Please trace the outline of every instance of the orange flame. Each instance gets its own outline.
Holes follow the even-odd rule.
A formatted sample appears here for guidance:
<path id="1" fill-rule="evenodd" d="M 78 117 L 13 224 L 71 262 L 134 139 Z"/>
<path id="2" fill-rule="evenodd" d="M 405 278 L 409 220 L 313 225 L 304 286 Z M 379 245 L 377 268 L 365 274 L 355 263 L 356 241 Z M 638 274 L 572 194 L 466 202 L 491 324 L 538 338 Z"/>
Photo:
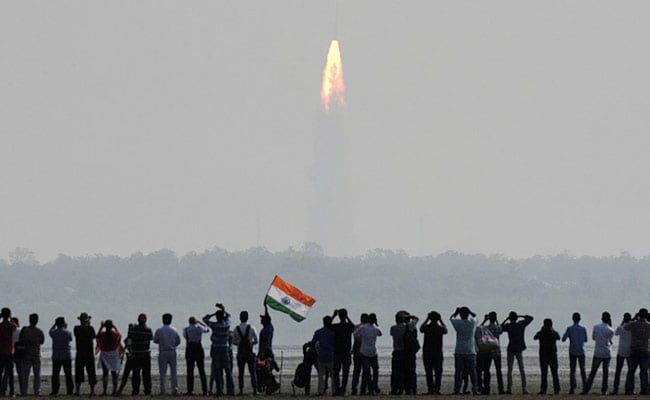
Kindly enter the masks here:
<path id="1" fill-rule="evenodd" d="M 334 99 L 339 106 L 344 105 L 344 93 L 345 87 L 343 79 L 343 72 L 338 40 L 332 40 L 328 51 L 327 60 L 323 73 L 323 77 L 321 93 L 321 97 L 325 111 L 328 112 L 330 109 L 330 104 Z"/>

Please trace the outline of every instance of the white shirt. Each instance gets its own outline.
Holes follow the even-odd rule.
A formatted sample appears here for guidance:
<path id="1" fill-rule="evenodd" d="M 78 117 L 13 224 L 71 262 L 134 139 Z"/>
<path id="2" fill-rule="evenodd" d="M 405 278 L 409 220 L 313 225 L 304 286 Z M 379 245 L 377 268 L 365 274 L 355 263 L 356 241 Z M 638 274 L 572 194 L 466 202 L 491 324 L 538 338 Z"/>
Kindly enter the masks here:
<path id="1" fill-rule="evenodd" d="M 370 324 L 363 324 L 354 331 L 354 336 L 360 337 L 361 341 L 360 354 L 367 357 L 377 357 L 376 341 L 378 336 L 383 336 L 380 328 Z"/>
<path id="2" fill-rule="evenodd" d="M 624 329 L 625 324 L 622 324 L 616 329 L 615 334 L 617 336 L 619 336 L 618 356 L 625 357 L 630 357 L 631 353 L 631 332 Z"/>
<path id="3" fill-rule="evenodd" d="M 611 358 L 611 351 L 612 341 L 614 334 L 614 330 L 607 323 L 603 322 L 603 323 L 598 324 L 593 327 L 592 338 L 595 342 L 594 353 L 594 358 Z"/>
<path id="4" fill-rule="evenodd" d="M 248 339 L 252 347 L 258 343 L 258 337 L 255 328 L 251 325 L 243 321 L 238 327 L 241 331 L 242 335 L 246 333 L 247 326 L 250 326 L 250 330 L 248 334 Z M 240 335 L 238 331 L 237 327 L 232 330 L 233 334 L 233 341 L 232 341 L 234 345 L 240 345 Z"/>

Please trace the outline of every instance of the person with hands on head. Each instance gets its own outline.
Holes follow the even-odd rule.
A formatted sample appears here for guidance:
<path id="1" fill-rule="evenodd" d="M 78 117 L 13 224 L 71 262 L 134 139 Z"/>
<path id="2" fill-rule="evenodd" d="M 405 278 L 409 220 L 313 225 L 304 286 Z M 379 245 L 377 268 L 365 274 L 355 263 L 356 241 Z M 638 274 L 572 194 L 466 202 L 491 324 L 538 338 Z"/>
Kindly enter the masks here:
<path id="1" fill-rule="evenodd" d="M 271 317 L 269 314 L 267 305 L 264 301 L 263 305 L 266 312 L 262 315 L 260 315 L 260 321 L 262 328 L 259 334 L 259 338 L 258 355 L 262 355 L 266 349 L 272 350 L 272 344 L 274 332 L 274 328 L 271 322 Z"/>
<path id="2" fill-rule="evenodd" d="M 217 310 L 215 313 L 204 315 L 203 322 L 212 330 L 211 337 L 211 348 L 212 368 L 213 372 L 216 376 L 217 395 L 223 395 L 224 384 L 223 379 L 224 372 L 226 376 L 226 385 L 227 395 L 234 395 L 234 383 L 232 373 L 232 361 L 229 354 L 230 342 L 230 315 L 221 303 L 216 304 Z M 216 318 L 216 322 L 211 320 L 212 316 Z"/>
<path id="3" fill-rule="evenodd" d="M 488 329 L 497 342 L 496 348 L 489 353 L 484 360 L 477 360 L 477 375 L 480 388 L 481 386 L 489 395 L 490 389 L 489 380 L 490 378 L 489 369 L 493 361 L 494 363 L 497 380 L 498 393 L 501 395 L 505 393 L 501 365 L 501 356 L 500 337 L 503 331 L 502 327 L 498 321 L 497 314 L 494 310 L 484 316 L 484 320 L 480 326 Z M 481 373 L 483 373 L 483 378 L 481 377 Z"/>
<path id="4" fill-rule="evenodd" d="M 634 392 L 634 379 L 637 367 L 640 369 L 640 377 L 641 395 L 648 395 L 648 374 L 650 354 L 650 323 L 648 320 L 648 310 L 645 308 L 641 308 L 634 318 L 634 320 L 624 326 L 624 329 L 630 332 L 631 336 L 630 351 L 630 359 L 627 377 L 625 387 L 625 395 L 632 395 Z"/>
<path id="5" fill-rule="evenodd" d="M 330 327 L 334 333 L 334 350 L 333 373 L 333 384 L 334 390 L 333 394 L 340 396 L 344 396 L 346 391 L 350 368 L 352 361 L 352 335 L 355 329 L 354 323 L 349 319 L 347 309 L 343 308 L 334 310 L 332 318 L 338 317 L 339 323 L 333 323 Z"/>
<path id="6" fill-rule="evenodd" d="M 515 312 L 511 310 L 507 319 L 502 322 L 502 331 L 508 333 L 509 342 L 507 348 L 507 387 L 506 394 L 512 394 L 512 376 L 514 361 L 516 358 L 520 373 L 522 393 L 528 394 L 526 387 L 526 377 L 523 356 L 523 352 L 526 348 L 525 339 L 525 328 L 533 321 L 533 317 L 529 315 L 519 315 Z"/>
<path id="7" fill-rule="evenodd" d="M 613 389 L 610 395 L 618 395 L 621 374 L 623 366 L 627 364 L 629 370 L 629 363 L 631 340 L 631 336 L 630 332 L 624 329 L 624 326 L 632 320 L 632 316 L 629 312 L 624 313 L 622 322 L 615 331 L 615 336 L 619 336 L 614 380 Z"/>
<path id="8" fill-rule="evenodd" d="M 556 343 L 560 338 L 559 333 L 553 329 L 552 320 L 547 318 L 543 321 L 543 326 L 540 331 L 535 334 L 534 339 L 539 341 L 539 355 L 541 374 L 540 395 L 545 395 L 547 392 L 548 382 L 547 380 L 548 372 L 549 367 L 552 375 L 554 394 L 559 394 L 560 390 L 560 386 L 558 372 L 558 368 L 557 347 Z"/>
<path id="9" fill-rule="evenodd" d="M 450 317 L 450 321 L 456 332 L 456 344 L 454 352 L 455 363 L 454 386 L 454 394 L 460 394 L 461 386 L 463 375 L 463 371 L 468 371 L 472 388 L 472 394 L 478 394 L 476 367 L 476 357 L 475 334 L 477 325 L 476 314 L 464 305 L 463 307 L 457 307 L 455 311 Z"/>
<path id="10" fill-rule="evenodd" d="M 124 349 L 121 343 L 121 334 L 110 319 L 101 322 L 100 327 L 97 333 L 97 347 L 100 352 L 100 363 L 102 370 L 102 380 L 103 396 L 107 396 L 108 377 L 109 371 L 112 378 L 113 388 L 112 395 L 116 395 L 118 388 L 118 377 L 121 367 L 121 358 L 124 353 Z"/>
<path id="11" fill-rule="evenodd" d="M 424 336 L 423 340 L 422 353 L 427 386 L 427 394 L 431 395 L 436 394 L 440 396 L 441 380 L 443 369 L 443 335 L 447 334 L 448 330 L 439 313 L 435 311 L 431 311 L 424 322 L 420 327 L 420 331 Z"/>
<path id="12" fill-rule="evenodd" d="M 73 339 L 72 334 L 68 329 L 64 317 L 57 317 L 54 324 L 49 331 L 49 335 L 52 340 L 52 368 L 51 391 L 50 396 L 56 396 L 59 391 L 60 385 L 59 376 L 62 367 L 63 369 L 65 378 L 67 395 L 72 395 L 74 388 L 72 373 L 72 364 L 71 343 Z"/>

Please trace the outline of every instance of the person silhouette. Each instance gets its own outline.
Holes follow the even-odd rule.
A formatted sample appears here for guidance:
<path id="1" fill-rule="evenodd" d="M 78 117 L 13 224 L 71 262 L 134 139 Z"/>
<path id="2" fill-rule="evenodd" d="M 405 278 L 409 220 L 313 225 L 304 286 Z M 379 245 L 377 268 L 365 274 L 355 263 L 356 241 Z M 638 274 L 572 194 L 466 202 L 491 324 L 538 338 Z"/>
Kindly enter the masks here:
<path id="1" fill-rule="evenodd" d="M 548 371 L 550 367 L 553 383 L 553 390 L 554 394 L 559 394 L 560 390 L 560 385 L 558 371 L 557 343 L 560 339 L 559 333 L 553 329 L 553 324 L 551 319 L 547 318 L 543 320 L 543 326 L 540 331 L 535 334 L 534 339 L 539 341 L 539 355 L 541 374 L 541 381 L 539 394 L 543 395 L 547 393 L 548 379 Z"/>
<path id="2" fill-rule="evenodd" d="M 576 377 L 576 363 L 579 364 L 582 387 L 584 391 L 586 381 L 585 356 L 584 344 L 588 341 L 587 331 L 580 323 L 581 317 L 580 313 L 576 312 L 572 316 L 573 324 L 567 328 L 562 338 L 562 342 L 564 342 L 568 339 L 570 343 L 569 349 L 570 369 L 570 389 L 569 394 L 574 394 L 577 386 Z"/>

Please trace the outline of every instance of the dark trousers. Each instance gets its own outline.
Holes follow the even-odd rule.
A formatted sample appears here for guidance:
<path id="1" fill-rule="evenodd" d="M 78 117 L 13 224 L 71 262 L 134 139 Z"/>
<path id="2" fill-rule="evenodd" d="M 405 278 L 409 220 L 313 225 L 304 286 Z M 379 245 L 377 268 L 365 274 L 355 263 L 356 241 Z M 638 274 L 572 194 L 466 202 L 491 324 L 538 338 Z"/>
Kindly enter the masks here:
<path id="1" fill-rule="evenodd" d="M 84 371 L 86 371 L 88 376 L 88 382 L 91 387 L 97 384 L 96 372 L 95 359 L 93 355 L 85 356 L 78 354 L 75 359 L 75 383 L 79 384 L 85 381 L 84 375 Z"/>
<path id="2" fill-rule="evenodd" d="M 59 377 L 61 369 L 63 368 L 66 384 L 66 392 L 69 396 L 73 394 L 74 387 L 72 373 L 72 360 L 52 360 L 52 378 L 51 382 L 53 394 L 58 394 L 60 387 Z"/>
<path id="3" fill-rule="evenodd" d="M 404 365 L 405 369 L 404 378 L 404 386 L 405 394 L 409 395 L 413 395 L 417 394 L 417 386 L 416 363 L 416 353 L 405 353 Z"/>
<path id="4" fill-rule="evenodd" d="M 491 379 L 490 368 L 492 361 L 492 352 L 478 352 L 477 355 L 477 377 L 478 389 L 480 393 L 486 394 L 490 394 L 490 383 Z"/>
<path id="5" fill-rule="evenodd" d="M 203 394 L 207 394 L 207 380 L 205 370 L 205 354 L 201 343 L 188 343 L 185 351 L 186 365 L 187 392 L 192 395 L 194 387 L 194 371 L 195 365 L 198 370 L 202 391 Z"/>
<path id="6" fill-rule="evenodd" d="M 132 395 L 138 395 L 140 390 L 140 384 L 142 380 L 145 395 L 150 395 L 152 390 L 151 371 L 151 358 L 150 354 L 145 354 L 143 355 L 140 354 L 136 355 L 132 355 L 130 359 L 132 367 Z"/>
<path id="7" fill-rule="evenodd" d="M 553 383 L 553 391 L 556 395 L 560 390 L 560 385 L 558 371 L 558 363 L 557 354 L 550 354 L 546 355 L 540 354 L 540 363 L 541 375 L 540 394 L 547 394 L 548 380 L 548 370 L 550 369 L 552 377 Z"/>
<path id="8" fill-rule="evenodd" d="M 355 393 L 358 387 L 361 373 L 362 369 L 362 358 L 361 354 L 357 351 L 358 352 L 353 352 L 352 357 L 353 363 L 352 381 L 351 383 L 352 389 Z"/>
<path id="9" fill-rule="evenodd" d="M 582 389 L 583 387 L 583 390 L 587 379 L 585 368 L 585 355 L 574 355 L 570 354 L 569 359 L 570 357 L 570 390 L 573 391 L 577 388 L 576 375 L 576 365 L 577 363 L 580 369 Z"/>
<path id="10" fill-rule="evenodd" d="M 627 357 L 617 356 L 616 361 L 615 373 L 612 394 L 618 394 L 620 383 L 620 379 L 622 371 L 624 364 L 627 364 L 628 368 L 628 372 L 629 370 L 629 357 Z"/>
<path id="11" fill-rule="evenodd" d="M 211 350 L 212 367 L 216 376 L 216 385 L 217 395 L 222 395 L 224 387 L 224 372 L 226 376 L 226 389 L 228 395 L 234 394 L 234 383 L 232 375 L 232 361 L 228 352 Z"/>
<path id="12" fill-rule="evenodd" d="M 256 355 L 252 352 L 248 354 L 237 354 L 238 378 L 239 390 L 242 391 L 244 387 L 244 380 L 245 368 L 247 367 L 250 377 L 252 386 L 254 393 L 257 389 L 258 385 L 257 381 L 256 360 Z"/>
<path id="13" fill-rule="evenodd" d="M 363 394 L 372 394 L 378 392 L 378 360 L 377 356 L 372 357 L 362 356 L 362 375 L 360 392 L 363 396 Z"/>
<path id="14" fill-rule="evenodd" d="M 391 394 L 400 395 L 404 393 L 406 376 L 406 355 L 404 350 L 396 350 L 392 352 L 391 367 Z"/>
<path id="15" fill-rule="evenodd" d="M 122 374 L 121 382 L 118 391 L 119 394 L 121 394 L 128 381 L 129 376 L 130 376 L 133 369 L 133 361 L 131 356 L 127 354 L 127 359 L 124 365 L 124 368 Z"/>
<path id="16" fill-rule="evenodd" d="M 648 394 L 648 371 L 650 354 L 646 351 L 632 350 L 629 360 L 628 372 L 625 387 L 625 394 L 632 394 L 634 391 L 634 380 L 637 367 L 640 367 L 640 376 L 641 394 Z"/>
<path id="17" fill-rule="evenodd" d="M 13 380 L 13 357 L 10 355 L 0 355 L 0 395 L 5 396 L 8 386 L 10 391 L 10 395 L 14 395 Z"/>
<path id="18" fill-rule="evenodd" d="M 472 386 L 472 393 L 477 393 L 476 360 L 476 354 L 455 354 L 455 364 L 454 387 L 454 393 L 460 393 L 461 385 L 464 371 L 468 372 Z"/>
<path id="19" fill-rule="evenodd" d="M 333 371 L 333 384 L 335 393 L 344 395 L 347 387 L 348 380 L 350 367 L 352 363 L 352 358 L 350 352 L 345 354 L 334 354 Z"/>
<path id="20" fill-rule="evenodd" d="M 441 380 L 443 369 L 443 360 L 444 360 L 442 352 L 423 352 L 423 361 L 425 373 L 428 392 L 430 394 L 440 391 L 441 385 Z M 434 373 L 435 375 L 435 382 L 434 379 Z"/>
<path id="21" fill-rule="evenodd" d="M 592 363 L 591 370 L 585 387 L 583 390 L 584 393 L 588 393 L 592 387 L 596 374 L 601 363 L 603 364 L 603 369 L 601 393 L 606 395 L 608 387 L 608 374 L 609 370 L 610 358 L 600 358 L 594 357 Z"/>

